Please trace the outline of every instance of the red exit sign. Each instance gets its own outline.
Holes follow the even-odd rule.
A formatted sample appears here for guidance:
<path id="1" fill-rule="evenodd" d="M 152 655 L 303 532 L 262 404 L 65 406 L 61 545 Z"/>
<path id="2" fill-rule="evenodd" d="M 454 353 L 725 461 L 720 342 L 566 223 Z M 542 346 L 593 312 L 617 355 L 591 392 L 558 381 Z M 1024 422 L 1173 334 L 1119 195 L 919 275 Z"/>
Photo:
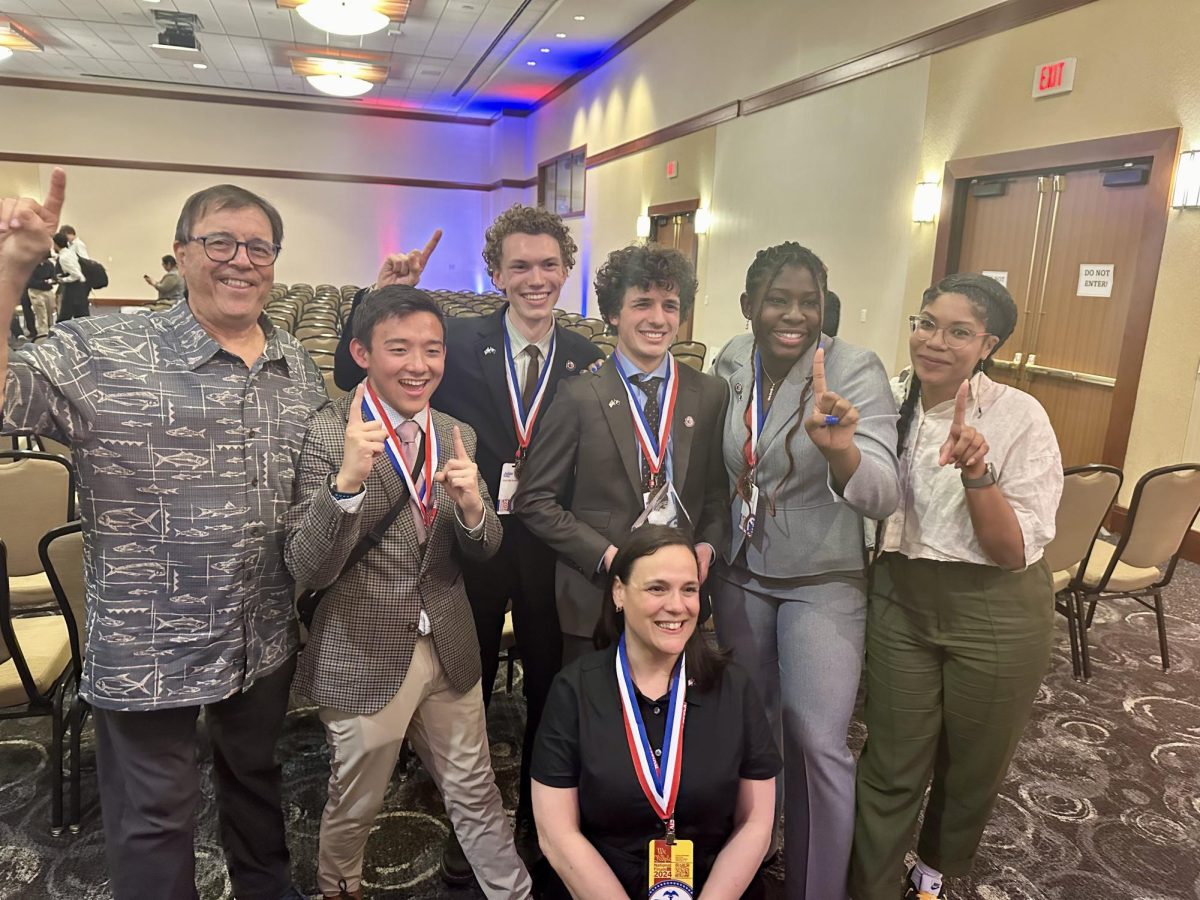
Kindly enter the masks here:
<path id="1" fill-rule="evenodd" d="M 1067 58 L 1036 66 L 1033 84 L 1032 97 L 1037 98 L 1069 92 L 1073 89 L 1076 64 L 1076 58 Z"/>

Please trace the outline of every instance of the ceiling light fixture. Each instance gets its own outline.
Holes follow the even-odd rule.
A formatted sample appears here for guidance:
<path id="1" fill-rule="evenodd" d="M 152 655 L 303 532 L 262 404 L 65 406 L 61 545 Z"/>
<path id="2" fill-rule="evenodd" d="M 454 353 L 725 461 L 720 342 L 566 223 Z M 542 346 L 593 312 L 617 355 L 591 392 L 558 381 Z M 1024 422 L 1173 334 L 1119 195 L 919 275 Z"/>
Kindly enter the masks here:
<path id="1" fill-rule="evenodd" d="M 192 64 L 193 69 L 203 70 L 208 68 L 207 64 L 198 62 Z"/>
<path id="2" fill-rule="evenodd" d="M 368 92 L 372 87 L 371 82 L 355 77 L 342 74 L 321 74 L 306 76 L 308 83 L 317 90 L 333 96 L 348 98 L 360 96 Z"/>
<path id="3" fill-rule="evenodd" d="M 583 15 L 576 15 L 573 17 L 575 21 L 579 21 L 581 22 L 586 20 L 586 17 Z"/>
<path id="4" fill-rule="evenodd" d="M 351 36 L 371 34 L 388 26 L 390 20 L 387 16 L 377 10 L 371 0 L 310 0 L 297 7 L 297 11 L 304 20 L 318 29 L 335 34 Z"/>
<path id="5" fill-rule="evenodd" d="M 567 34 L 562 32 L 558 32 L 560 33 L 556 33 L 555 37 L 559 39 L 565 39 L 567 36 Z"/>
<path id="6" fill-rule="evenodd" d="M 551 52 L 551 51 L 549 47 L 544 47 L 540 48 L 540 53 L 547 54 Z"/>
<path id="7" fill-rule="evenodd" d="M 530 67 L 534 67 L 538 64 L 534 61 L 531 60 L 526 62 L 526 65 Z"/>

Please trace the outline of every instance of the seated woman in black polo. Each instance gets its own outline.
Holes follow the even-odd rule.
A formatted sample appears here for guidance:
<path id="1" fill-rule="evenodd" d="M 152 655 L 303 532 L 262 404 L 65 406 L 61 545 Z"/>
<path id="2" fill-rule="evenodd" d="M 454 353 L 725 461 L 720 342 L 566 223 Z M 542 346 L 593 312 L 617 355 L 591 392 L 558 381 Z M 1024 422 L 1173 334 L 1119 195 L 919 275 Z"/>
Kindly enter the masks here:
<path id="1" fill-rule="evenodd" d="M 775 807 L 774 780 L 782 765 L 759 698 L 744 672 L 708 644 L 697 628 L 700 597 L 696 556 L 690 538 L 678 529 L 648 525 L 634 531 L 614 559 L 598 632 L 603 649 L 567 665 L 555 679 L 537 737 L 532 764 L 534 810 L 541 847 L 560 880 L 545 896 L 682 898 L 702 895 L 706 900 L 760 896 L 757 873 L 770 843 Z"/>

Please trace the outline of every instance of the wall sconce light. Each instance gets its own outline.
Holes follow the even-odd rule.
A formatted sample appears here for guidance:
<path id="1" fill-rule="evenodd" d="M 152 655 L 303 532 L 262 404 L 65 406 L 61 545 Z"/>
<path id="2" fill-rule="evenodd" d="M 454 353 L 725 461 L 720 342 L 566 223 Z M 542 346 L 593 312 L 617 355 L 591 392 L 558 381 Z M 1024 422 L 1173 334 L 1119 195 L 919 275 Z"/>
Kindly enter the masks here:
<path id="1" fill-rule="evenodd" d="M 695 234 L 708 234 L 711 219 L 711 215 L 708 207 L 700 207 L 695 211 L 693 224 Z"/>
<path id="2" fill-rule="evenodd" d="M 914 222 L 923 223 L 930 223 L 934 221 L 940 208 L 941 200 L 941 191 L 939 182 L 919 182 L 915 188 L 912 210 L 912 218 Z"/>
<path id="3" fill-rule="evenodd" d="M 651 231 L 651 218 L 647 215 L 638 215 L 636 222 L 636 236 L 639 238 L 649 238 Z"/>
<path id="4" fill-rule="evenodd" d="M 1200 208 L 1200 151 L 1193 150 L 1181 153 L 1176 175 L 1175 188 L 1172 204 L 1173 208 Z"/>

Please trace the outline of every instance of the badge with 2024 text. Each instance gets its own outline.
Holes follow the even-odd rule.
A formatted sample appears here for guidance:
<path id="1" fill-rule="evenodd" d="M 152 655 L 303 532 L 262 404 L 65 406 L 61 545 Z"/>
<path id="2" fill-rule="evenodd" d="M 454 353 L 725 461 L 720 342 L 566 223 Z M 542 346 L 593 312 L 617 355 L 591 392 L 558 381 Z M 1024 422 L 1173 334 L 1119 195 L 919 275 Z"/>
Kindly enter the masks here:
<path id="1" fill-rule="evenodd" d="M 693 896 L 694 876 L 693 842 L 689 840 L 675 840 L 672 844 L 665 840 L 660 839 L 649 842 L 649 888 L 648 897 L 652 900 L 682 900 Z"/>

